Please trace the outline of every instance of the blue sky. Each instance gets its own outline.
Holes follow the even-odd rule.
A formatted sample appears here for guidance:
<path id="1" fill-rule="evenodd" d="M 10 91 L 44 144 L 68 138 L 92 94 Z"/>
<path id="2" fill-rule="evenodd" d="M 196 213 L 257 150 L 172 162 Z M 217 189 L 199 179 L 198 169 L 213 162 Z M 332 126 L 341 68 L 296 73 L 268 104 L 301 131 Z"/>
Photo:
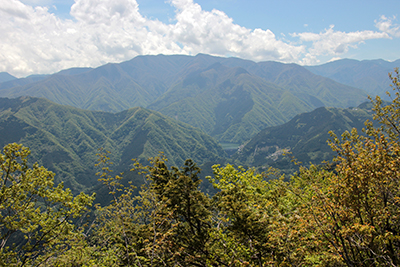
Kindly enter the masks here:
<path id="1" fill-rule="evenodd" d="M 51 73 L 70 67 L 95 67 L 110 62 L 121 62 L 142 54 L 181 54 L 194 55 L 198 53 L 205 53 L 220 56 L 234 56 L 259 61 L 269 60 L 306 65 L 315 65 L 342 58 L 395 60 L 400 58 L 400 22 L 397 17 L 400 10 L 400 1 L 387 0 L 383 3 L 376 1 L 304 1 L 218 0 L 39 0 L 3 0 L 0 9 L 0 70 L 20 77 L 36 73 Z"/>

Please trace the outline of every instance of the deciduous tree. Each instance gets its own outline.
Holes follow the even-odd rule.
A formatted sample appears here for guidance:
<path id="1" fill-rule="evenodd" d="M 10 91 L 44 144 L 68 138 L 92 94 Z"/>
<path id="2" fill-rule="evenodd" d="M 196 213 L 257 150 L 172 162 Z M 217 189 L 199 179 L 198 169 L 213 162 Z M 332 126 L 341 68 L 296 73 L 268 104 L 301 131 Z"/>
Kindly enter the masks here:
<path id="1" fill-rule="evenodd" d="M 12 143 L 4 147 L 3 152 L 0 157 L 0 266 L 36 266 L 45 265 L 50 261 L 70 248 L 71 240 L 82 234 L 72 222 L 73 219 L 82 215 L 92 203 L 94 197 L 82 193 L 74 198 L 69 189 L 64 189 L 62 184 L 55 186 L 53 173 L 35 163 L 30 167 L 28 161 L 29 149 L 19 144 Z"/>

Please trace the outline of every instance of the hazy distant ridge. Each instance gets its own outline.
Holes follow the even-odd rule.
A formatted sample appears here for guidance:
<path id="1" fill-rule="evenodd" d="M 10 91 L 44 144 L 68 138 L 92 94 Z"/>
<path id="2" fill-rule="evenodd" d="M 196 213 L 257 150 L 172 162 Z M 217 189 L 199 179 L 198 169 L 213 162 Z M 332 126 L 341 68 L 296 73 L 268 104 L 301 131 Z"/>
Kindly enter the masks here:
<path id="1" fill-rule="evenodd" d="M 365 90 L 369 95 L 373 96 L 378 95 L 383 96 L 390 88 L 390 80 L 388 77 L 388 73 L 393 71 L 395 67 L 400 67 L 400 59 L 392 62 L 389 62 L 381 59 L 375 60 L 365 60 L 361 61 L 350 59 L 343 59 L 316 66 L 307 66 L 305 68 L 318 75 L 323 76 L 344 84 Z"/>

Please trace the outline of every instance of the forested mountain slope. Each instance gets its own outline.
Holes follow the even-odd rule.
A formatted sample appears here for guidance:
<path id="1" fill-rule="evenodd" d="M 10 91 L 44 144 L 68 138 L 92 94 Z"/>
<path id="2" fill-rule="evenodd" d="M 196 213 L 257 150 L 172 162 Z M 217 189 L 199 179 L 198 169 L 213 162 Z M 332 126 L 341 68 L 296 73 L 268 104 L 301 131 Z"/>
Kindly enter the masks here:
<path id="1" fill-rule="evenodd" d="M 0 146 L 13 142 L 21 143 L 31 148 L 33 158 L 51 170 L 57 173 L 56 180 L 65 182 L 65 186 L 76 192 L 97 184 L 94 166 L 96 159 L 97 148 L 102 147 L 112 152 L 111 157 L 117 171 L 129 170 L 132 163 L 131 158 L 137 158 L 142 161 L 146 161 L 148 157 L 155 156 L 162 150 L 168 158 L 171 164 L 181 165 L 187 158 L 192 158 L 199 164 L 215 160 L 226 155 L 221 147 L 211 138 L 196 128 L 169 118 L 159 113 L 138 107 L 117 113 L 112 113 L 83 110 L 72 107 L 56 104 L 45 99 L 25 97 L 14 99 L 0 98 Z"/>
<path id="2" fill-rule="evenodd" d="M 188 75 L 179 83 L 174 86 L 148 108 L 157 110 L 168 116 L 200 128 L 212 136 L 223 142 L 242 142 L 268 125 L 282 124 L 290 118 L 299 113 L 313 108 L 311 104 L 296 97 L 291 93 L 276 85 L 265 81 L 259 77 L 252 75 L 242 68 L 229 68 L 217 63 L 208 68 Z"/>
<path id="3" fill-rule="evenodd" d="M 368 101 L 355 108 L 350 108 L 346 109 L 321 107 L 316 109 L 311 112 L 300 114 L 296 116 L 288 122 L 282 125 L 267 128 L 261 131 L 248 142 L 240 148 L 238 152 L 233 157 L 237 162 L 251 166 L 273 166 L 278 168 L 287 169 L 291 169 L 290 157 L 283 153 L 290 152 L 293 157 L 305 164 L 313 163 L 318 165 L 324 160 L 331 160 L 335 154 L 328 145 L 327 141 L 330 137 L 328 132 L 331 131 L 340 136 L 344 131 L 349 131 L 353 128 L 357 128 L 360 133 L 367 119 L 372 120 L 371 104 Z"/>
<path id="4" fill-rule="evenodd" d="M 259 63 L 248 67 L 249 71 L 241 67 L 226 67 L 223 62 L 213 64 L 207 68 L 188 74 L 178 83 L 173 86 L 163 95 L 147 107 L 157 110 L 166 115 L 198 127 L 222 142 L 240 143 L 246 140 L 265 127 L 282 124 L 298 114 L 323 106 L 333 106 L 346 107 L 359 102 L 367 96 L 359 90 L 338 84 L 331 80 L 315 75 L 299 66 L 293 64 L 289 65 L 273 62 Z M 247 61 L 238 61 L 244 63 Z"/>

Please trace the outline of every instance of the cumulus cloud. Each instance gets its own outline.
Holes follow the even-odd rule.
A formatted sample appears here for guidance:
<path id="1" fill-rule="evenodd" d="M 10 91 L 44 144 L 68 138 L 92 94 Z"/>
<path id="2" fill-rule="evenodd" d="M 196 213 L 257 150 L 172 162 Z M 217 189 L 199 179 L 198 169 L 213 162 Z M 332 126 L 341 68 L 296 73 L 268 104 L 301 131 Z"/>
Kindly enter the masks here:
<path id="1" fill-rule="evenodd" d="M 76 0 L 74 5 L 71 8 L 71 15 L 80 21 L 89 24 L 104 24 L 109 25 L 113 23 L 121 24 L 130 23 L 139 26 L 143 24 L 146 20 L 140 15 L 137 2 L 129 0 L 97 1 L 99 0 Z"/>
<path id="2" fill-rule="evenodd" d="M 291 62 L 297 59 L 304 50 L 304 46 L 293 46 L 277 39 L 275 35 L 269 30 L 264 31 L 260 29 L 251 30 L 233 23 L 233 20 L 223 12 L 215 9 L 210 12 L 202 10 L 200 6 L 190 0 L 172 0 L 171 3 L 177 10 L 176 19 L 176 23 L 172 25 L 170 34 L 173 40 L 183 44 L 183 50 L 191 54 L 206 53 L 217 55 L 228 55 L 257 60 L 277 60 L 285 62 Z"/>
<path id="3" fill-rule="evenodd" d="M 346 33 L 334 30 L 333 26 L 323 32 L 317 34 L 308 32 L 292 34 L 292 37 L 299 39 L 302 43 L 295 44 L 279 38 L 270 30 L 249 29 L 236 24 L 224 12 L 217 10 L 208 11 L 202 10 L 201 6 L 191 0 L 170 0 L 169 4 L 176 9 L 175 19 L 169 24 L 143 17 L 140 13 L 140 8 L 135 0 L 76 0 L 70 11 L 72 20 L 58 18 L 45 7 L 38 6 L 33 7 L 16 0 L 2 0 L 0 9 L 0 71 L 6 71 L 14 75 L 22 76 L 34 73 L 51 73 L 65 68 L 90 66 L 95 67 L 108 62 L 120 62 L 141 54 L 183 54 L 194 55 L 198 53 L 205 53 L 222 56 L 236 56 L 257 61 L 274 60 L 283 62 L 310 63 L 318 62 L 318 56 L 327 54 L 338 55 L 366 40 L 376 38 L 385 38 L 398 35 L 398 26 L 393 24 L 391 19 L 383 17 L 375 24 L 381 32 L 366 31 Z M 39 3 L 47 0 L 25 0 L 24 3 Z"/>

